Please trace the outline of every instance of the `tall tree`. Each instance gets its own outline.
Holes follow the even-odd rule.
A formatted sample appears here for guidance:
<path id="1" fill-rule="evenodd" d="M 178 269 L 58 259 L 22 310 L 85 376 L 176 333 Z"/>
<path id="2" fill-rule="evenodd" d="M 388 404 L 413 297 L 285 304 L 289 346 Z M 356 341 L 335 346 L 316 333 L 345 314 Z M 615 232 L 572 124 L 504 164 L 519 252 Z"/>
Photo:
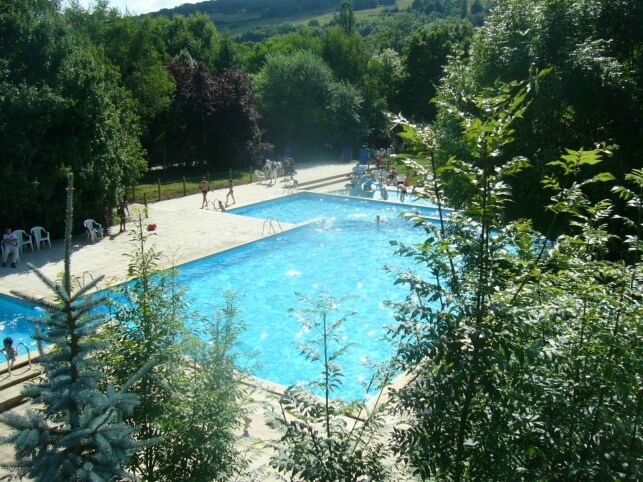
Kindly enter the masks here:
<path id="1" fill-rule="evenodd" d="M 355 23 L 355 19 L 353 11 L 352 1 L 348 0 L 343 0 L 340 6 L 340 9 L 338 17 L 338 23 L 343 31 L 348 35 L 352 35 L 354 30 Z"/>
<path id="2" fill-rule="evenodd" d="M 634 217 L 626 221 L 637 226 L 637 233 L 626 240 L 638 260 L 633 265 L 603 260 L 610 237 L 605 228 L 612 209 L 612 202 L 591 203 L 587 194 L 596 183 L 606 183 L 621 191 L 608 171 L 581 182 L 577 177 L 586 166 L 600 166 L 611 149 L 570 150 L 550 163 L 542 182 L 553 195 L 548 207 L 555 216 L 572 216 L 574 232 L 558 237 L 553 243 L 523 220 L 507 224 L 505 210 L 512 201 L 509 180 L 530 166 L 522 156 L 505 163 L 502 155 L 512 142 L 518 121 L 525 113 L 528 86 L 512 85 L 472 99 L 478 114 L 461 113 L 463 140 L 475 155 L 476 163 L 452 159 L 441 169 L 435 161 L 437 135 L 431 128 L 407 128 L 406 139 L 418 143 L 425 160 L 420 164 L 409 162 L 421 173 L 426 191 L 438 205 L 439 223 L 416 220 L 427 232 L 427 241 L 418 247 L 400 246 L 399 253 L 417 259 L 432 272 L 428 278 L 402 271 L 398 281 L 409 284 L 409 298 L 397 305 L 399 325 L 392 330 L 399 342 L 396 358 L 399 369 L 414 373 L 411 382 L 393 394 L 403 413 L 409 415 L 410 425 L 395 430 L 399 457 L 410 461 L 421 478 L 455 480 L 543 480 L 636 480 L 641 477 L 640 448 L 641 399 L 640 368 L 643 358 L 639 340 L 643 301 L 641 294 L 640 194 L 643 183 L 640 172 L 631 174 L 632 189 L 627 189 Z M 467 186 L 468 197 L 461 210 L 444 220 L 443 176 L 448 173 Z"/>
<path id="3" fill-rule="evenodd" d="M 304 305 L 300 310 L 290 309 L 309 335 L 309 340 L 300 344 L 302 354 L 320 369 L 320 379 L 289 387 L 280 399 L 280 412 L 273 414 L 270 423 L 282 433 L 281 439 L 272 446 L 277 450 L 271 461 L 271 465 L 290 478 L 307 481 L 328 481 L 387 480 L 390 474 L 382 462 L 387 453 L 383 433 L 379 430 L 384 412 L 380 404 L 368 411 L 363 402 L 348 403 L 335 399 L 334 392 L 341 386 L 343 375 L 340 363 L 341 357 L 350 347 L 342 342 L 342 324 L 351 313 L 338 314 L 346 300 L 337 299 L 324 292 L 319 298 L 314 299 L 298 294 L 299 301 Z M 318 397 L 305 390 L 312 390 Z"/>
<path id="4" fill-rule="evenodd" d="M 204 163 L 216 169 L 238 166 L 247 161 L 246 155 L 258 141 L 258 133 L 256 125 L 259 115 L 255 105 L 254 94 L 247 76 L 239 70 L 232 68 L 214 76 L 204 63 L 197 63 L 192 66 L 176 59 L 170 64 L 169 69 L 176 82 L 177 88 L 163 128 L 167 136 L 164 140 L 164 144 L 170 156 L 186 163 Z"/>
<path id="5" fill-rule="evenodd" d="M 63 234 L 58 220 L 64 218 L 64 202 L 55 194 L 64 188 L 66 174 L 70 171 L 76 172 L 79 186 L 75 193 L 79 217 L 100 217 L 106 206 L 114 205 L 122 193 L 123 186 L 134 181 L 146 167 L 139 139 L 140 130 L 134 103 L 129 93 L 120 85 L 118 73 L 107 63 L 99 50 L 90 45 L 75 43 L 66 26 L 64 17 L 48 2 L 29 2 L 20 0 L 9 4 L 0 13 L 0 56 L 3 60 L 0 72 L 0 182 L 4 187 L 0 192 L 0 200 L 7 213 L 7 222 L 24 228 L 34 224 L 51 226 L 55 234 Z"/>
<path id="6" fill-rule="evenodd" d="M 254 82 L 259 104 L 264 114 L 264 125 L 271 139 L 278 144 L 296 146 L 298 152 L 318 156 L 323 145 L 331 143 L 338 152 L 344 142 L 352 142 L 362 137 L 364 130 L 363 120 L 359 117 L 362 98 L 357 90 L 349 85 L 337 82 L 331 70 L 321 58 L 309 52 L 300 51 L 290 55 L 278 54 L 270 56 L 261 72 L 255 77 Z"/>
<path id="7" fill-rule="evenodd" d="M 167 430 L 167 415 L 170 405 L 176 402 L 177 395 L 176 388 L 185 375 L 183 366 L 179 361 L 183 355 L 183 344 L 187 333 L 185 325 L 188 316 L 182 290 L 178 285 L 173 271 L 161 272 L 158 266 L 162 255 L 148 244 L 149 235 L 143 230 L 143 221 L 139 214 L 138 225 L 132 236 L 136 246 L 129 259 L 128 273 L 133 279 L 131 285 L 126 285 L 116 292 L 116 303 L 112 310 L 113 314 L 101 335 L 103 342 L 111 348 L 102 352 L 105 372 L 116 386 L 121 386 L 135 373 L 150 360 L 155 360 L 155 367 L 141 378 L 135 386 L 140 396 L 140 403 L 133 412 L 129 414 L 127 420 L 137 426 L 139 439 L 146 440 L 169 437 L 164 443 L 172 443 L 172 433 Z M 165 450 L 162 443 L 145 447 L 133 457 L 130 466 L 133 472 L 147 481 L 163 480 Z"/>
<path id="8" fill-rule="evenodd" d="M 533 103 L 523 120 L 516 125 L 515 141 L 504 153 L 506 161 L 515 155 L 525 155 L 533 161 L 536 168 L 524 172 L 511 181 L 516 201 L 506 211 L 513 218 L 527 217 L 534 220 L 540 229 L 545 230 L 552 217 L 542 207 L 548 203 L 548 194 L 538 182 L 546 165 L 565 148 L 570 146 L 590 146 L 598 139 L 621 146 L 613 158 L 612 173 L 622 180 L 625 173 L 638 166 L 643 148 L 643 65 L 641 53 L 643 46 L 643 2 L 632 0 L 615 2 L 608 0 L 512 0 L 498 2 L 482 28 L 478 29 L 472 41 L 469 58 L 464 60 L 453 59 L 449 64 L 439 91 L 442 105 L 455 105 L 457 110 L 471 110 L 469 99 L 499 81 L 525 80 L 534 72 L 553 67 L 549 75 L 538 82 Z M 459 119 L 444 108 L 440 108 L 438 132 L 443 133 L 439 150 L 444 160 L 455 152 L 464 155 L 460 134 Z M 610 194 L 601 186 L 594 186 L 589 193 L 595 201 Z M 591 166 L 585 166 L 582 175 L 591 178 L 596 172 Z M 457 202 L 457 196 L 451 191 L 452 199 Z"/>
<path id="9" fill-rule="evenodd" d="M 41 354 L 40 360 L 46 375 L 45 381 L 25 386 L 24 392 L 27 397 L 44 407 L 28 410 L 26 417 L 10 413 L 0 415 L 0 421 L 13 429 L 12 433 L 2 440 L 16 445 L 16 462 L 8 465 L 16 469 L 19 475 L 38 481 L 66 480 L 83 481 L 112 480 L 116 478 L 130 478 L 124 469 L 133 453 L 143 445 L 134 440 L 135 427 L 123 423 L 123 418 L 130 414 L 139 401 L 129 390 L 148 371 L 154 360 L 142 365 L 123 382 L 119 391 L 110 385 L 100 389 L 105 380 L 96 353 L 105 346 L 95 341 L 103 316 L 97 313 L 107 300 L 104 296 L 88 298 L 87 294 L 103 280 L 102 275 L 78 290 L 72 289 L 71 255 L 73 216 L 73 175 L 68 176 L 64 250 L 64 270 L 60 281 L 51 280 L 33 265 L 29 267 L 39 279 L 49 287 L 56 301 L 51 302 L 25 294 L 15 293 L 44 309 L 48 313 L 44 319 L 35 321 L 40 327 L 39 342 L 47 344 L 49 351 Z"/>
<path id="10" fill-rule="evenodd" d="M 466 52 L 473 33 L 473 28 L 468 21 L 452 20 L 435 21 L 419 28 L 411 34 L 404 52 L 404 61 L 406 72 L 400 99 L 404 114 L 419 122 L 429 122 L 434 119 L 437 111 L 436 105 L 431 102 L 435 96 L 438 85 L 444 74 L 444 69 L 450 56 L 455 54 L 459 51 Z"/>

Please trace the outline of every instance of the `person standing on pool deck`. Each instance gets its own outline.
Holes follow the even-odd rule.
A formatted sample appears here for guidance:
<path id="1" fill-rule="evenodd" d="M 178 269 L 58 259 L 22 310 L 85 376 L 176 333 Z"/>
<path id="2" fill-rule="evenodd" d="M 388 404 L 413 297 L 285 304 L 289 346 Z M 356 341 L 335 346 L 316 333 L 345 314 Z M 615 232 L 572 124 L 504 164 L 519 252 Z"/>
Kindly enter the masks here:
<path id="1" fill-rule="evenodd" d="M 277 161 L 273 159 L 271 163 L 271 185 L 277 182 Z"/>
<path id="2" fill-rule="evenodd" d="M 210 189 L 209 183 L 204 175 L 199 185 L 201 191 L 203 196 L 202 204 L 201 209 L 208 206 L 207 205 L 207 194 Z"/>
<path id="3" fill-rule="evenodd" d="M 229 201 L 229 197 L 232 197 L 232 204 L 235 204 L 236 202 L 234 195 L 233 188 L 233 182 L 231 178 L 229 181 L 229 190 L 226 197 L 226 206 L 230 205 Z"/>

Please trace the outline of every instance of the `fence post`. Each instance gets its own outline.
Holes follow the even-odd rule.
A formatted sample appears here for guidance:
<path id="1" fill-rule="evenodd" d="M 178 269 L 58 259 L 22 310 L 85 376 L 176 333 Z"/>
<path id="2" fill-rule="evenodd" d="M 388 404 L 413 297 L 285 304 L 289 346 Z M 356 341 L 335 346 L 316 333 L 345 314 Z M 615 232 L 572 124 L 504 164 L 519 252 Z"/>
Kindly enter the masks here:
<path id="1" fill-rule="evenodd" d="M 132 202 L 136 202 L 136 198 L 135 196 L 136 194 L 135 189 L 135 185 L 132 185 Z"/>
<path id="2" fill-rule="evenodd" d="M 144 207 L 145 217 L 148 218 L 148 209 L 147 194 L 148 193 L 144 192 Z"/>
<path id="3" fill-rule="evenodd" d="M 206 171 L 206 179 L 209 184 L 210 177 L 209 172 L 210 171 Z"/>
<path id="4" fill-rule="evenodd" d="M 162 200 L 161 199 L 161 185 L 160 178 L 157 178 L 157 185 L 158 201 Z"/>
<path id="5" fill-rule="evenodd" d="M 232 180 L 232 170 L 233 169 L 229 168 L 229 179 Z"/>
<path id="6" fill-rule="evenodd" d="M 182 177 L 183 187 L 183 196 L 186 196 L 186 181 L 185 176 Z"/>

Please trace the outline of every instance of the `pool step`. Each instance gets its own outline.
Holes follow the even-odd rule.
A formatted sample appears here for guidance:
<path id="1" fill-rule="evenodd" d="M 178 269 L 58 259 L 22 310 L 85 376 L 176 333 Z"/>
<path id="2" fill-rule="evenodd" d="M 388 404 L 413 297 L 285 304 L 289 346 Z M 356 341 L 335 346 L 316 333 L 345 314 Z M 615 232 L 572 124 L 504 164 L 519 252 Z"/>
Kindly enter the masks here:
<path id="1" fill-rule="evenodd" d="M 26 401 L 22 391 L 25 384 L 36 382 L 44 378 L 43 372 L 41 367 L 37 365 L 33 365 L 31 369 L 23 370 L 19 368 L 12 371 L 12 375 L 4 374 L 0 380 L 0 413 L 10 410 Z"/>
<path id="2" fill-rule="evenodd" d="M 346 176 L 346 177 L 342 179 L 338 179 L 326 182 L 312 186 L 307 186 L 302 189 L 308 190 L 312 190 L 340 183 L 342 183 L 342 187 L 347 183 L 350 181 L 350 177 Z"/>
<path id="3" fill-rule="evenodd" d="M 330 185 L 341 183 L 349 182 L 350 178 L 349 173 L 345 174 L 329 177 L 306 182 L 299 185 L 299 188 L 303 190 L 312 190 L 316 189 Z"/>
<path id="4" fill-rule="evenodd" d="M 303 189 L 308 189 L 312 186 L 322 183 L 326 183 L 323 185 L 331 184 L 336 182 L 340 182 L 343 179 L 348 179 L 351 173 L 347 173 L 336 175 L 318 179 L 308 181 L 300 183 L 299 187 Z"/>

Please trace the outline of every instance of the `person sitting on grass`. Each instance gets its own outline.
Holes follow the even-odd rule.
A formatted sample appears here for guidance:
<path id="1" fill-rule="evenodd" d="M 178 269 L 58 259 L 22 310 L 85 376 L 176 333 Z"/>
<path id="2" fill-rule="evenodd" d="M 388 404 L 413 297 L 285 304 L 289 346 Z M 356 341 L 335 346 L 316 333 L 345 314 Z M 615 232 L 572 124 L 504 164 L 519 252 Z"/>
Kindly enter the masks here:
<path id="1" fill-rule="evenodd" d="M 19 258 L 19 254 L 18 239 L 15 233 L 12 232 L 11 228 L 7 228 L 3 237 L 2 244 L 3 250 L 2 262 L 2 266 L 5 267 L 8 259 L 11 254 L 12 257 L 11 267 L 16 268 L 16 263 Z"/>

